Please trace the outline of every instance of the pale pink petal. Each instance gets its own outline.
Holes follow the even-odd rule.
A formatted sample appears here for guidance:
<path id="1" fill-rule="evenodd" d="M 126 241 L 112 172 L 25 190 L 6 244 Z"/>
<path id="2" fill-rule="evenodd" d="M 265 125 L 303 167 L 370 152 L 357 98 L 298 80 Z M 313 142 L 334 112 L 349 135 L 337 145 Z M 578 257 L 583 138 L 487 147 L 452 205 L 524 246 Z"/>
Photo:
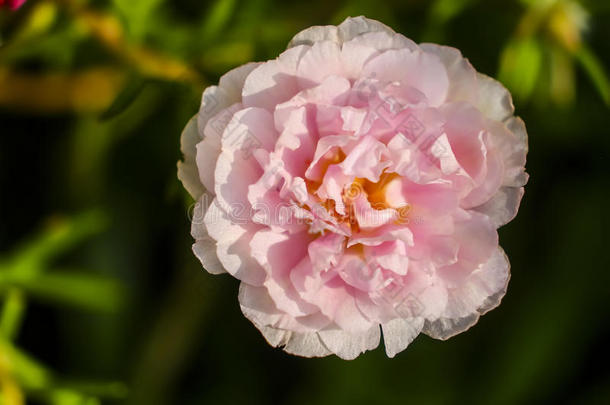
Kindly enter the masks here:
<path id="1" fill-rule="evenodd" d="M 209 192 L 214 193 L 213 168 L 220 151 L 220 136 L 235 110 L 231 111 L 230 107 L 241 102 L 241 90 L 248 74 L 260 64 L 258 63 L 249 63 L 229 71 L 221 77 L 218 86 L 210 86 L 204 91 L 199 112 L 197 116 L 198 140 L 191 139 L 183 146 L 189 149 L 188 155 L 184 149 L 185 159 L 185 165 L 192 161 L 190 155 L 196 153 L 191 149 L 197 144 L 198 148 L 197 154 L 201 153 L 203 157 L 198 159 L 196 163 L 202 184 Z M 202 141 L 203 145 L 198 145 Z"/>
<path id="2" fill-rule="evenodd" d="M 312 241 L 308 247 L 308 252 L 314 272 L 318 272 L 327 270 L 337 265 L 343 254 L 344 248 L 345 237 L 335 233 L 328 233 Z"/>
<path id="3" fill-rule="evenodd" d="M 333 353 L 322 343 L 318 333 L 312 332 L 308 333 L 293 333 L 284 348 L 287 353 L 305 357 L 324 357 Z"/>
<path id="4" fill-rule="evenodd" d="M 385 50 L 406 48 L 412 50 L 416 50 L 418 46 L 411 40 L 400 34 L 399 34 L 385 30 L 387 31 L 381 31 L 367 32 L 357 36 L 345 43 L 343 49 L 344 49 L 348 46 L 358 45 L 359 46 L 365 46 L 374 49 L 379 53 Z"/>
<path id="5" fill-rule="evenodd" d="M 366 331 L 358 333 L 349 333 L 343 330 L 339 329 L 323 330 L 319 332 L 321 340 L 325 346 L 339 357 L 345 360 L 349 360 L 354 359 L 366 351 L 374 349 L 379 345 L 380 339 L 380 330 L 378 324 Z"/>
<path id="6" fill-rule="evenodd" d="M 314 156 L 304 175 L 309 179 L 314 180 L 322 180 L 329 162 L 334 161 L 340 156 L 341 149 L 356 139 L 357 138 L 347 135 L 332 135 L 321 138 L 317 144 Z"/>
<path id="7" fill-rule="evenodd" d="M 491 140 L 496 148 L 501 151 L 505 169 L 502 185 L 512 187 L 523 187 L 527 182 L 528 176 L 524 169 L 528 149 L 527 134 L 524 121 L 517 117 L 511 117 L 504 122 L 505 125 L 504 130 L 496 129 L 498 124 L 491 129 Z"/>
<path id="8" fill-rule="evenodd" d="M 290 42 L 288 46 L 289 48 L 300 45 L 312 45 L 317 42 L 324 41 L 332 41 L 341 44 L 359 36 L 371 32 L 384 32 L 393 36 L 394 31 L 387 26 L 377 21 L 360 16 L 355 18 L 349 17 L 342 23 L 338 26 L 315 26 L 304 30 L 297 34 Z"/>
<path id="9" fill-rule="evenodd" d="M 234 216 L 222 210 L 216 198 L 210 206 L 205 214 L 204 223 L 210 237 L 217 241 L 217 248 L 216 252 L 219 260 L 227 271 L 235 277 L 252 285 L 262 285 L 267 276 L 264 270 L 251 255 L 249 245 L 250 241 L 259 228 L 259 225 L 249 224 L 239 224 L 239 222 L 233 219 Z"/>
<path id="10" fill-rule="evenodd" d="M 342 42 L 346 42 L 363 34 L 371 32 L 385 32 L 392 35 L 394 32 L 390 27 L 378 21 L 361 16 L 356 17 L 347 17 L 338 27 L 338 31 L 339 37 Z"/>
<path id="11" fill-rule="evenodd" d="M 395 241 L 389 241 L 376 246 L 365 246 L 364 250 L 367 257 L 374 257 L 373 262 L 386 269 L 403 276 L 407 274 L 409 264 L 408 251 L 408 246 L 402 241 L 397 240 Z"/>
<path id="12" fill-rule="evenodd" d="M 201 181 L 204 186 L 210 193 L 215 194 L 215 187 L 214 174 L 217 161 L 221 151 L 221 139 L 222 135 L 235 112 L 239 111 L 242 107 L 240 103 L 236 103 L 211 116 L 203 128 L 204 137 L 196 146 L 196 163 L 199 170 L 199 176 Z M 202 127 L 199 127 L 200 133 Z"/>
<path id="13" fill-rule="evenodd" d="M 388 357 L 392 358 L 397 354 L 405 350 L 408 346 L 419 334 L 423 328 L 424 320 L 423 318 L 402 319 L 398 318 L 381 325 L 386 353 Z"/>
<path id="14" fill-rule="evenodd" d="M 467 212 L 463 211 L 460 216 L 455 222 L 455 230 L 453 236 L 459 244 L 457 255 L 457 262 L 440 268 L 436 271 L 449 288 L 458 287 L 464 283 L 472 273 L 476 269 L 483 265 L 494 253 L 497 249 L 498 243 L 498 237 L 496 229 L 488 217 L 479 213 L 472 211 Z"/>
<path id="15" fill-rule="evenodd" d="M 383 288 L 385 280 L 382 269 L 373 261 L 365 262 L 362 258 L 355 255 L 350 255 L 346 254 L 341 259 L 341 261 L 335 270 L 346 284 L 358 290 L 365 292 L 373 292 Z"/>
<path id="16" fill-rule="evenodd" d="M 178 162 L 178 177 L 189 194 L 196 200 L 204 193 L 205 189 L 200 179 L 196 161 L 196 144 L 201 141 L 197 127 L 197 118 L 195 115 L 189 122 L 182 133 L 180 141 L 181 145 L 180 149 L 184 156 L 184 160 Z"/>
<path id="17" fill-rule="evenodd" d="M 376 140 L 374 137 L 367 136 L 362 138 L 351 150 L 342 162 L 338 164 L 344 174 L 351 177 L 365 178 L 374 183 L 378 181 L 380 176 L 385 169 L 391 165 L 387 158 L 388 152 L 384 144 Z"/>
<path id="18" fill-rule="evenodd" d="M 328 280 L 320 279 L 321 275 L 310 275 L 309 279 L 305 283 L 299 284 L 303 287 L 299 292 L 300 296 L 305 300 L 310 303 L 317 306 L 321 312 L 338 325 L 343 330 L 355 333 L 359 333 L 367 330 L 372 327 L 372 323 L 361 313 L 356 304 L 356 300 L 351 293 L 351 287 L 346 285 L 342 279 L 337 275 L 331 276 Z M 297 272 L 293 277 L 298 286 L 300 276 Z"/>
<path id="19" fill-rule="evenodd" d="M 192 212 L 191 236 L 196 240 L 192 247 L 193 251 L 202 264 L 205 270 L 212 274 L 219 274 L 226 273 L 226 270 L 219 260 L 216 252 L 217 248 L 217 241 L 209 235 L 204 222 L 204 217 L 213 199 L 210 193 L 204 192 L 195 205 Z"/>
<path id="20" fill-rule="evenodd" d="M 496 194 L 489 201 L 473 209 L 486 215 L 491 219 L 492 223 L 495 227 L 499 227 L 511 221 L 516 215 L 525 190 L 521 187 L 501 187 Z"/>
<path id="21" fill-rule="evenodd" d="M 450 81 L 449 90 L 447 96 L 447 101 L 467 101 L 475 105 L 478 103 L 478 94 L 475 90 L 477 85 L 477 73 L 468 60 L 462 56 L 461 52 L 456 48 L 434 44 L 425 43 L 420 45 L 421 49 L 427 52 L 437 55 L 445 66 Z"/>
<path id="22" fill-rule="evenodd" d="M 478 84 L 477 88 L 478 92 L 478 102 L 476 106 L 486 117 L 498 121 L 503 121 L 513 115 L 514 111 L 514 107 L 510 93 L 501 83 L 490 77 L 480 73 L 477 73 L 477 80 Z"/>
<path id="23" fill-rule="evenodd" d="M 198 126 L 201 138 L 203 138 L 203 131 L 207 124 L 210 118 L 232 105 L 241 102 L 241 95 L 243 86 L 246 78 L 260 63 L 247 63 L 228 72 L 221 77 L 218 86 L 210 86 L 204 91 L 198 116 Z"/>
<path id="24" fill-rule="evenodd" d="M 246 108 L 233 115 L 222 136 L 222 151 L 217 160 L 214 173 L 215 193 L 221 206 L 227 211 L 234 211 L 242 220 L 247 221 L 250 217 L 250 206 L 247 197 L 248 187 L 264 174 L 255 154 L 257 148 L 271 148 L 274 141 L 277 137 L 272 121 L 271 114 L 264 110 L 257 108 Z"/>
<path id="25" fill-rule="evenodd" d="M 297 72 L 301 88 L 311 87 L 311 85 L 321 83 L 330 76 L 336 76 L 343 77 L 345 71 L 341 55 L 341 49 L 339 45 L 332 41 L 315 42 L 303 55 L 299 61 Z"/>
<path id="26" fill-rule="evenodd" d="M 372 230 L 385 225 L 394 223 L 400 215 L 396 210 L 391 208 L 381 209 L 373 208 L 363 193 L 351 198 L 353 209 L 353 215 L 360 228 L 364 231 Z"/>
<path id="27" fill-rule="evenodd" d="M 350 239 L 347 245 L 349 247 L 359 244 L 370 246 L 377 246 L 388 241 L 400 240 L 408 245 L 413 245 L 413 234 L 412 230 L 404 226 L 393 224 L 387 224 L 372 231 L 364 231 L 353 234 Z"/>
<path id="28" fill-rule="evenodd" d="M 362 73 L 365 76 L 373 76 L 381 80 L 392 82 L 393 81 L 399 81 L 404 85 L 413 87 L 424 93 L 432 106 L 438 106 L 446 100 L 449 88 L 449 81 L 446 70 L 439 57 L 435 55 L 426 53 L 419 50 L 413 51 L 404 48 L 395 50 L 388 50 L 375 57 L 365 64 Z"/>
<path id="29" fill-rule="evenodd" d="M 303 55 L 310 48 L 305 46 L 299 46 L 289 49 L 281 54 L 277 59 L 263 63 L 254 69 L 247 77 L 242 90 L 242 100 L 244 106 L 249 107 L 260 107 L 273 111 L 277 105 L 288 100 L 300 91 L 296 75 L 298 63 Z"/>
<path id="30" fill-rule="evenodd" d="M 510 276 L 510 265 L 503 251 L 499 247 L 489 260 L 489 261 L 473 272 L 469 281 L 459 288 L 450 290 L 449 295 L 449 300 L 445 314 L 435 321 L 427 321 L 423 332 L 434 338 L 444 340 L 464 331 L 476 323 L 479 317 L 498 305 L 505 294 Z"/>
<path id="31" fill-rule="evenodd" d="M 261 230 L 255 234 L 250 243 L 252 254 L 257 261 L 266 271 L 269 276 L 265 282 L 268 292 L 279 309 L 292 316 L 302 316 L 317 312 L 316 307 L 302 300 L 292 284 L 290 277 L 291 272 L 307 254 L 307 246 L 311 239 L 307 233 L 303 232 L 292 236 L 267 230 Z"/>

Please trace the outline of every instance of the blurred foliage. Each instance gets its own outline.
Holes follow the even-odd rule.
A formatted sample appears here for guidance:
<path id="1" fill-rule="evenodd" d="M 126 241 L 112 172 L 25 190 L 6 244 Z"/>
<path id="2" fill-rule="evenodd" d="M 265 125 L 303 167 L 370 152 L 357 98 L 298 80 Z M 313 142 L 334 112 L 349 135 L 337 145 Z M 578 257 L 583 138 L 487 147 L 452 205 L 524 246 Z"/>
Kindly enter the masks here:
<path id="1" fill-rule="evenodd" d="M 610 82 L 599 60 L 584 41 L 583 36 L 588 29 L 589 14 L 581 4 L 574 0 L 522 0 L 526 10 L 513 37 L 501 54 L 499 77 L 513 92 L 519 101 L 527 101 L 537 89 L 539 99 L 550 98 L 557 106 L 569 107 L 575 102 L 575 63 L 580 63 L 598 91 L 604 102 L 610 107 Z"/>
<path id="2" fill-rule="evenodd" d="M 610 185 L 608 119 L 610 84 L 605 66 L 610 66 L 610 3 L 604 1 L 546 0 L 362 0 L 287 2 L 268 0 L 29 0 L 18 12 L 0 11 L 0 404 L 79 404 L 120 403 L 149 404 L 249 403 L 256 404 L 473 403 L 610 403 L 608 300 L 609 262 L 605 254 Z M 387 360 L 381 348 L 349 363 L 335 358 L 305 360 L 271 349 L 238 310 L 236 280 L 206 275 L 191 253 L 187 207 L 192 204 L 175 177 L 181 129 L 198 108 L 203 87 L 216 82 L 225 71 L 248 61 L 274 58 L 297 31 L 315 24 L 340 23 L 347 15 L 377 18 L 418 42 L 433 41 L 458 47 L 479 71 L 499 78 L 513 92 L 518 112 L 527 122 L 531 141 L 527 167 L 532 176 L 519 217 L 500 231 L 502 245 L 510 256 L 514 275 L 504 303 L 467 332 L 444 343 L 421 337 L 395 359 Z"/>
<path id="3" fill-rule="evenodd" d="M 73 271 L 49 269 L 53 259 L 72 248 L 84 239 L 100 232 L 106 224 L 101 212 L 91 211 L 69 219 L 61 218 L 53 218 L 42 232 L 16 249 L 6 257 L 0 257 L 0 294 L 4 301 L 0 315 L 0 384 L 4 403 L 12 405 L 24 404 L 23 391 L 42 398 L 52 404 L 64 405 L 73 404 L 94 404 L 100 402 L 86 390 L 81 390 L 61 382 L 53 373 L 16 347 L 13 342 L 19 332 L 29 297 L 51 303 L 71 305 L 87 310 L 111 312 L 119 311 L 125 296 L 123 286 L 115 280 L 101 276 L 93 275 L 85 271 Z M 126 389 L 119 383 L 91 383 L 102 388 L 97 394 L 123 397 Z"/>

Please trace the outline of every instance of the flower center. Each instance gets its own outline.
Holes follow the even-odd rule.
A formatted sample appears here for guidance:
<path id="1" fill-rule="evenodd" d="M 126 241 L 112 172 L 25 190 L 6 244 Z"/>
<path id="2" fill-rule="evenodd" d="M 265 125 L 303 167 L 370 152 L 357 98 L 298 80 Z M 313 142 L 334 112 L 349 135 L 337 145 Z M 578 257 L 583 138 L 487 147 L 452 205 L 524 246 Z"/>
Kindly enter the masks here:
<path id="1" fill-rule="evenodd" d="M 381 210 L 389 208 L 394 208 L 388 201 L 387 196 L 388 188 L 394 181 L 399 182 L 401 177 L 395 173 L 384 172 L 380 177 L 379 181 L 374 183 L 365 178 L 356 178 L 350 187 L 360 191 L 365 194 L 367 199 L 371 205 L 372 209 Z"/>

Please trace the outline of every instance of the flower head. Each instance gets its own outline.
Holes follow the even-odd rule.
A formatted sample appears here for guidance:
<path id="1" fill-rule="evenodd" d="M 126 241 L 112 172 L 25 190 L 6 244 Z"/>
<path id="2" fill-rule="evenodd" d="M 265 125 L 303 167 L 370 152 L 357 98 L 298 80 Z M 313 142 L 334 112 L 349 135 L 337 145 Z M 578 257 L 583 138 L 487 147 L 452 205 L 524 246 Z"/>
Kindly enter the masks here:
<path id="1" fill-rule="evenodd" d="M 482 314 L 498 305 L 507 288 L 510 264 L 498 244 L 497 228 L 515 217 L 527 178 L 524 169 L 528 139 L 523 121 L 515 117 L 510 94 L 497 81 L 476 72 L 457 49 L 430 44 L 418 45 L 375 20 L 351 17 L 338 26 L 311 27 L 296 35 L 286 51 L 273 61 L 246 64 L 223 75 L 218 85 L 205 89 L 201 109 L 182 134 L 182 148 L 185 158 L 179 165 L 179 178 L 199 204 L 192 224 L 193 250 L 207 271 L 214 274 L 227 272 L 242 281 L 238 297 L 242 311 L 272 345 L 291 353 L 309 357 L 333 354 L 348 360 L 378 346 L 382 330 L 386 351 L 391 358 L 401 351 L 421 332 L 442 340 L 470 328 Z"/>

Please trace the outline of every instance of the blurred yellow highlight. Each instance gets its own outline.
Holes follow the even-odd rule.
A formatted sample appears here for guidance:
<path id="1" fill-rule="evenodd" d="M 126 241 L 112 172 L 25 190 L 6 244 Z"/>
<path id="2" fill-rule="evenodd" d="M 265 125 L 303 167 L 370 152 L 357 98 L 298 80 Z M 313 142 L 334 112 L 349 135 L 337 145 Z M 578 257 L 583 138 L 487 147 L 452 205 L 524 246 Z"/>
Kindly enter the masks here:
<path id="1" fill-rule="evenodd" d="M 111 68 L 93 68 L 79 73 L 55 73 L 33 74 L 16 72 L 5 67 L 0 67 L 0 105 L 15 109 L 51 113 L 72 111 L 77 112 L 92 112 L 104 110 L 110 105 L 122 87 L 126 76 L 124 72 Z M 36 97 L 32 97 L 35 93 Z"/>

